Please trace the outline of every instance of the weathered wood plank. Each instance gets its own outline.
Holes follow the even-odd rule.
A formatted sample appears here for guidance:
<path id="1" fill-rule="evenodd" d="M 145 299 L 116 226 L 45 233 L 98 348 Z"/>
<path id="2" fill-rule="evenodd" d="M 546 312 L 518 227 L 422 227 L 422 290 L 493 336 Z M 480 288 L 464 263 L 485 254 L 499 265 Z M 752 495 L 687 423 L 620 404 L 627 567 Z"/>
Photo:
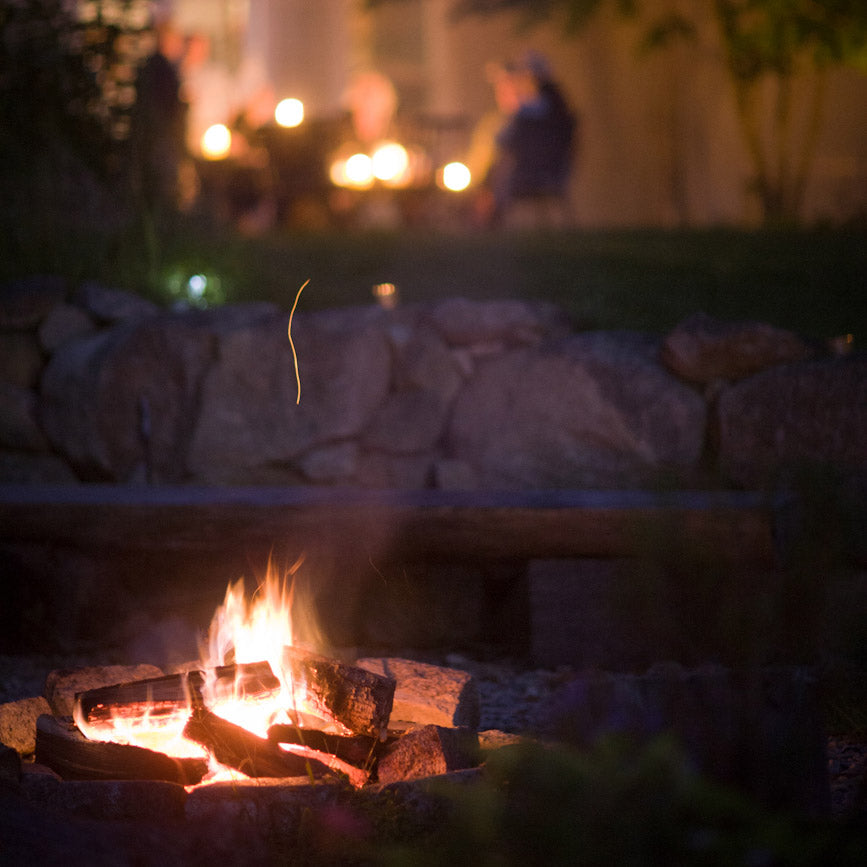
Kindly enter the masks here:
<path id="1" fill-rule="evenodd" d="M 199 550 L 225 547 L 227 538 L 267 546 L 280 539 L 295 538 L 344 553 L 367 556 L 371 550 L 395 558 L 476 557 L 521 558 L 638 556 L 670 538 L 685 540 L 712 556 L 769 563 L 775 560 L 774 533 L 778 505 L 753 492 L 549 491 L 527 492 L 415 491 L 370 491 L 312 488 L 224 488 L 168 487 L 137 488 L 107 485 L 78 486 L 0 486 L 0 540 L 49 542 L 115 550 Z"/>

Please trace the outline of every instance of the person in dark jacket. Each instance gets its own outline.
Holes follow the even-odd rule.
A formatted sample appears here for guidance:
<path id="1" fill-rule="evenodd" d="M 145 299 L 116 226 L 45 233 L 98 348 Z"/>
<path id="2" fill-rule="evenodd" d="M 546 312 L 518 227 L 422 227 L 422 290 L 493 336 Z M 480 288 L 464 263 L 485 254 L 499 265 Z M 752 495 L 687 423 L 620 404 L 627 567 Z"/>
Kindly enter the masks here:
<path id="1" fill-rule="evenodd" d="M 499 75 L 507 77 L 494 85 L 510 93 L 513 109 L 496 137 L 497 155 L 489 175 L 489 183 L 494 202 L 492 222 L 505 222 L 524 205 L 535 211 L 549 210 L 551 205 L 561 210 L 568 207 L 568 190 L 573 160 L 577 121 L 561 90 L 552 77 L 546 62 L 540 55 L 530 54 L 519 62 L 504 65 Z"/>

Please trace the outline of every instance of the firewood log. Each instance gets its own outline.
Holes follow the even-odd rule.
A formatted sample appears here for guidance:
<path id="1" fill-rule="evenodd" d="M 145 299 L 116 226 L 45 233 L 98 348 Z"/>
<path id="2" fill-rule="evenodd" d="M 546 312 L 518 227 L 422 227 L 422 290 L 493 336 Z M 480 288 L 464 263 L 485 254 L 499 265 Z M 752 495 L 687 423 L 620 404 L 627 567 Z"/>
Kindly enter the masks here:
<path id="1" fill-rule="evenodd" d="M 293 647 L 284 647 L 283 664 L 297 688 L 302 685 L 316 715 L 326 723 L 337 724 L 346 734 L 366 734 L 376 737 L 384 735 L 392 708 L 395 684 L 393 679 Z M 205 672 L 191 671 L 94 689 L 78 694 L 75 700 L 85 722 L 94 724 L 118 717 L 134 719 L 171 713 L 204 703 Z M 217 693 L 231 693 L 234 689 L 251 700 L 265 697 L 279 690 L 279 682 L 267 662 L 220 666 L 213 671 Z"/>
<path id="2" fill-rule="evenodd" d="M 194 709 L 184 729 L 184 736 L 202 745 L 221 763 L 252 777 L 263 777 L 324 776 L 330 772 L 327 765 L 308 755 L 300 755 L 282 750 L 275 744 L 252 733 L 242 727 L 225 720 L 203 707 Z"/>
<path id="3" fill-rule="evenodd" d="M 93 724 L 119 717 L 127 719 L 138 719 L 146 716 L 155 717 L 176 712 L 201 703 L 206 677 L 204 672 L 194 670 L 189 672 L 144 679 L 89 690 L 76 695 L 76 703 L 85 722 Z M 275 693 L 280 686 L 267 661 L 247 664 L 234 664 L 217 667 L 212 673 L 215 680 L 215 688 L 218 694 L 229 694 L 236 689 L 239 696 L 253 699 L 262 698 Z"/>
<path id="4" fill-rule="evenodd" d="M 283 650 L 283 666 L 291 675 L 295 684 L 303 685 L 307 700 L 312 703 L 314 712 L 325 719 L 339 723 L 347 734 L 366 734 L 381 739 L 385 737 L 392 708 L 396 683 L 393 679 L 294 647 L 286 646 Z"/>
<path id="5" fill-rule="evenodd" d="M 268 730 L 267 736 L 269 741 L 281 744 L 303 745 L 314 750 L 332 755 L 356 767 L 363 768 L 371 764 L 382 745 L 378 739 L 367 735 L 354 735 L 348 736 L 324 732 L 320 730 L 284 724 L 274 724 Z"/>
<path id="6" fill-rule="evenodd" d="M 207 771 L 207 760 L 194 758 L 174 758 L 159 752 L 136 746 L 109 742 L 91 741 L 84 736 L 69 718 L 59 718 L 49 715 L 42 715 L 37 719 L 36 742 L 36 761 L 52 769 L 64 779 L 91 780 L 162 780 L 187 785 L 198 783 Z"/>

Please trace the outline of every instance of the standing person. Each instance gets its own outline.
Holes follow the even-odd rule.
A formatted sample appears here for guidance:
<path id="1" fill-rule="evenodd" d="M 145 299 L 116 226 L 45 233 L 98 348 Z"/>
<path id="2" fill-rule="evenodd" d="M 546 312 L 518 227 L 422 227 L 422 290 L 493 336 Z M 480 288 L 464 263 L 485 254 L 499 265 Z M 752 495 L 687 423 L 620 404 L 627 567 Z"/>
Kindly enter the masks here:
<path id="1" fill-rule="evenodd" d="M 546 176 L 542 181 L 549 194 L 566 201 L 568 197 L 568 187 L 578 144 L 579 127 L 578 116 L 569 104 L 560 86 L 554 78 L 548 60 L 538 52 L 530 51 L 525 56 L 523 62 L 534 80 L 538 96 L 545 104 L 546 134 L 542 143 L 541 162 L 547 166 Z"/>
<path id="2" fill-rule="evenodd" d="M 135 192 L 139 201 L 152 217 L 159 213 L 176 211 L 179 201 L 179 172 L 185 152 L 186 106 L 181 97 L 181 83 L 179 68 L 185 49 L 184 37 L 168 18 L 160 18 L 155 24 L 156 46 L 139 68 L 136 83 L 136 101 L 132 116 L 131 141 Z"/>
<path id="3" fill-rule="evenodd" d="M 561 91 L 552 78 L 547 64 L 540 55 L 533 53 L 518 62 L 505 65 L 494 85 L 500 102 L 513 108 L 496 137 L 497 157 L 490 171 L 488 184 L 493 197 L 492 222 L 515 226 L 565 223 L 568 216 L 568 185 L 572 163 L 576 120 Z"/>

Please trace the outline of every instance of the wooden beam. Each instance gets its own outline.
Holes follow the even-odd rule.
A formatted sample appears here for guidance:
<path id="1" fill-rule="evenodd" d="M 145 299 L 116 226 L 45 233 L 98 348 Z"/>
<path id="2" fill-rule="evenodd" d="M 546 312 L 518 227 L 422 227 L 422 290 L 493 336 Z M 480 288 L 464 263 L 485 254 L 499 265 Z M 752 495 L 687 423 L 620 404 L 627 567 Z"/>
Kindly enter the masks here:
<path id="1" fill-rule="evenodd" d="M 551 491 L 503 492 L 449 491 L 380 491 L 275 487 L 225 488 L 84 485 L 76 486 L 0 486 L 0 541 L 65 544 L 109 551 L 224 550 L 228 541 L 267 548 L 279 540 L 294 539 L 308 549 L 324 548 L 340 555 L 402 559 L 443 558 L 505 558 L 512 559 L 639 556 L 672 539 L 726 560 L 773 563 L 776 555 L 774 541 L 779 505 L 753 492 Z"/>

